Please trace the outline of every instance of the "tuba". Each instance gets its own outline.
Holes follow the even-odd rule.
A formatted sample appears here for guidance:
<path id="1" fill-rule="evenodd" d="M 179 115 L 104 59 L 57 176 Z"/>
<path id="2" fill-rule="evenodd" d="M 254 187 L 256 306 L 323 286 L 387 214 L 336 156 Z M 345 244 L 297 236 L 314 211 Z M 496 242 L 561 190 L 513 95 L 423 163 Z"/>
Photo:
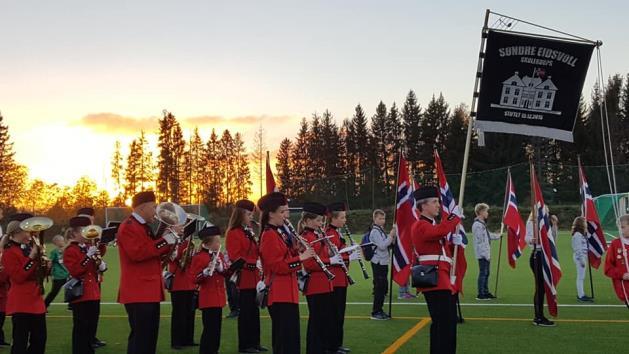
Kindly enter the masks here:
<path id="1" fill-rule="evenodd" d="M 38 248 L 38 254 L 39 266 L 37 272 L 37 280 L 43 292 L 44 286 L 44 282 L 48 280 L 49 270 L 48 263 L 49 265 L 49 260 L 46 255 L 45 245 L 43 231 L 48 229 L 54 225 L 53 220 L 47 217 L 37 216 L 38 217 L 33 217 L 23 220 L 20 224 L 20 228 L 23 230 L 31 233 L 31 246 Z"/>
<path id="2" fill-rule="evenodd" d="M 158 238 L 168 233 L 175 234 L 173 235 L 179 240 L 179 235 L 174 229 L 174 227 L 182 226 L 183 227 L 187 226 L 188 215 L 182 207 L 175 203 L 171 202 L 161 202 L 156 209 L 156 218 L 159 222 L 156 234 Z"/>
<path id="3" fill-rule="evenodd" d="M 191 261 L 194 251 L 195 245 L 192 238 L 194 232 L 189 235 L 190 240 L 188 244 L 179 263 L 179 267 L 183 270 L 187 268 Z M 195 228 L 195 232 L 199 227 L 199 223 L 205 222 L 205 218 L 196 214 L 188 213 L 187 216 L 188 220 L 186 226 L 191 224 L 194 222 L 196 227 Z M 184 239 L 186 236 L 184 234 Z"/>

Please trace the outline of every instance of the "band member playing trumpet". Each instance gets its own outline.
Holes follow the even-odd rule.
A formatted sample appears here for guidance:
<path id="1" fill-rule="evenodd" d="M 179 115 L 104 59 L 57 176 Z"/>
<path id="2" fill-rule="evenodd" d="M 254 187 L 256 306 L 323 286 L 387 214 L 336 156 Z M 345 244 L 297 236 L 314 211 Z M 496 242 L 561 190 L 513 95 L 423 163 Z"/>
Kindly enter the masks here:
<path id="1" fill-rule="evenodd" d="M 94 331 L 94 336 L 92 340 L 92 347 L 98 348 L 106 345 L 106 342 L 99 339 L 96 336 L 100 314 L 100 300 L 99 305 L 97 309 L 96 321 Z M 89 218 L 92 225 L 95 221 L 95 212 L 94 208 L 90 207 L 84 207 L 77 210 L 77 216 L 81 216 Z M 97 242 L 97 246 L 100 254 L 100 257 L 104 257 L 107 251 L 106 244 Z M 100 286 L 101 286 L 104 280 L 104 275 L 103 277 L 102 271 L 97 278 Z"/>
<path id="2" fill-rule="evenodd" d="M 170 292 L 172 308 L 171 317 L 171 347 L 174 349 L 181 349 L 186 346 L 194 346 L 195 344 L 193 340 L 194 336 L 195 309 L 196 307 L 194 294 L 196 286 L 194 282 L 188 277 L 186 273 L 188 265 L 182 264 L 182 260 L 186 253 L 188 247 L 195 247 L 190 241 L 192 237 L 191 235 L 188 239 L 178 244 L 174 253 L 174 257 L 169 258 L 168 267 L 168 271 L 173 274 Z"/>
<path id="3" fill-rule="evenodd" d="M 70 219 L 71 239 L 64 252 L 64 263 L 69 272 L 71 277 L 81 280 L 84 295 L 71 302 L 73 314 L 72 349 L 72 354 L 85 354 L 94 353 L 93 340 L 95 335 L 99 312 L 100 298 L 100 286 L 98 280 L 99 272 L 103 272 L 107 269 L 107 265 L 101 258 L 97 246 L 91 245 L 91 241 L 86 239 L 83 234 L 83 229 L 91 225 L 91 221 L 88 217 L 78 216 Z"/>
<path id="4" fill-rule="evenodd" d="M 260 278 L 260 272 L 257 266 L 259 254 L 259 247 L 251 225 L 255 204 L 248 200 L 238 200 L 236 204 L 230 219 L 226 237 L 226 247 L 232 263 L 229 271 L 235 272 L 233 277 L 239 289 L 239 304 L 240 312 L 238 318 L 238 347 L 240 353 L 256 353 L 269 350 L 260 345 L 260 315 L 259 308 L 256 302 L 256 286 Z"/>
<path id="5" fill-rule="evenodd" d="M 161 256 L 172 252 L 172 247 L 177 241 L 177 236 L 169 231 L 159 238 L 154 237 L 149 224 L 154 220 L 156 212 L 155 194 L 150 191 L 137 193 L 132 199 L 133 213 L 120 225 L 117 236 L 120 265 L 120 286 L 118 296 L 118 301 L 125 306 L 131 330 L 128 340 L 127 354 L 134 354 L 155 353 L 159 328 L 160 312 L 160 302 L 164 300 Z"/>
<path id="6" fill-rule="evenodd" d="M 18 218 L 10 222 L 7 227 L 7 234 L 8 240 L 2 256 L 2 265 L 9 278 L 11 286 L 8 293 L 7 302 L 7 314 L 12 316 L 13 334 L 12 353 L 23 353 L 44 354 L 47 336 L 46 323 L 46 309 L 42 295 L 43 291 L 38 278 L 39 267 L 47 267 L 47 264 L 42 264 L 41 249 L 31 241 L 31 233 L 20 228 L 20 222 L 33 215 L 20 214 Z"/>
<path id="7" fill-rule="evenodd" d="M 203 330 L 202 333 L 199 352 L 201 354 L 217 354 L 220 346 L 221 327 L 222 319 L 222 309 L 226 304 L 225 281 L 225 277 L 228 276 L 227 269 L 222 253 L 220 253 L 220 229 L 215 226 L 204 227 L 198 234 L 202 242 L 200 251 L 193 257 L 191 266 L 187 275 L 199 286 L 199 308 L 202 313 Z"/>
<path id="8" fill-rule="evenodd" d="M 300 353 L 299 291 L 298 290 L 297 273 L 302 267 L 302 262 L 316 255 L 315 251 L 310 247 L 299 253 L 297 235 L 288 234 L 284 229 L 284 225 L 289 215 L 288 201 L 282 193 L 274 192 L 262 197 L 258 202 L 258 207 L 262 211 L 261 222 L 263 229 L 260 242 L 260 254 L 265 277 L 266 286 L 269 287 L 268 298 L 268 304 L 272 322 L 272 338 L 273 354 L 289 354 Z"/>

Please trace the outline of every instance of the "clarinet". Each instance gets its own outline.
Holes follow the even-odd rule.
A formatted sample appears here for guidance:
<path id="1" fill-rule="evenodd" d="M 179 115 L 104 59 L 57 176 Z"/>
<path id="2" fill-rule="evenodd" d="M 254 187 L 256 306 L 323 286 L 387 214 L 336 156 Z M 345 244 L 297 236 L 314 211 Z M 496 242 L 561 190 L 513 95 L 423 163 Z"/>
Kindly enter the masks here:
<path id="1" fill-rule="evenodd" d="M 327 238 L 325 232 L 320 228 L 318 228 L 318 231 L 326 244 L 328 247 L 333 257 L 334 256 L 339 255 L 339 251 L 335 244 L 331 242 L 329 238 Z M 340 265 L 348 280 L 349 285 L 351 285 L 355 284 L 355 282 L 349 273 L 349 270 L 346 265 L 344 261 L 340 264 Z"/>
<path id="2" fill-rule="evenodd" d="M 296 231 L 292 225 L 289 220 L 285 220 L 284 223 L 285 225 L 297 240 L 306 250 L 311 249 L 311 245 L 302 237 L 296 233 Z M 334 279 L 335 275 L 329 270 L 325 264 L 315 252 L 314 258 L 318 265 L 325 274 L 329 281 Z"/>
<path id="3" fill-rule="evenodd" d="M 213 275 L 216 268 L 217 264 L 219 260 L 219 254 L 221 249 L 221 245 L 219 245 L 219 249 L 218 250 L 214 252 L 209 252 L 214 254 L 213 258 L 209 265 L 210 270 L 209 271 L 209 277 L 211 277 Z"/>
<path id="4" fill-rule="evenodd" d="M 343 228 L 343 232 L 344 232 L 346 237 L 349 239 L 350 245 L 351 246 L 355 245 L 356 244 L 352 238 L 351 234 L 347 225 L 346 223 Z M 359 257 L 358 261 L 363 274 L 364 279 L 369 279 L 369 275 L 364 264 L 363 260 Z"/>

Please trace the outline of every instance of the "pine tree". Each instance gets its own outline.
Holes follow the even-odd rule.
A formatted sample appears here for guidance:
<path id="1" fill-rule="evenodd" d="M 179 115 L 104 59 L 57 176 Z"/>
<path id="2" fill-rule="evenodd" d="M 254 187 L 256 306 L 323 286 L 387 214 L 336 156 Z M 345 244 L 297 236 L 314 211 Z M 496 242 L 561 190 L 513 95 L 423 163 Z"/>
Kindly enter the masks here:
<path id="1" fill-rule="evenodd" d="M 418 156 L 420 163 L 419 169 L 422 180 L 427 181 L 436 180 L 434 165 L 434 150 L 437 149 L 444 158 L 444 143 L 446 135 L 448 118 L 450 114 L 448 105 L 441 93 L 437 99 L 433 96 L 422 116 L 420 127 L 420 133 L 418 143 Z M 444 165 L 445 171 L 451 171 L 451 166 Z"/>
<path id="2" fill-rule="evenodd" d="M 221 177 L 223 189 L 222 194 L 225 198 L 220 202 L 224 206 L 230 205 L 237 200 L 236 195 L 236 163 L 234 147 L 234 140 L 229 130 L 224 130 L 219 143 L 221 160 L 220 167 Z"/>
<path id="3" fill-rule="evenodd" d="M 376 108 L 376 113 L 372 116 L 370 129 L 372 138 L 373 156 L 372 164 L 376 173 L 377 178 L 376 180 L 380 190 L 389 185 L 388 166 L 388 152 L 389 144 L 387 140 L 387 109 L 384 103 L 381 100 Z"/>
<path id="4" fill-rule="evenodd" d="M 618 164 L 624 164 L 629 163 L 629 74 L 627 74 L 625 78 L 625 83 L 623 87 L 621 98 L 621 108 L 619 118 L 619 128 L 620 140 L 617 142 L 619 154 L 618 155 Z"/>
<path id="5" fill-rule="evenodd" d="M 412 173 L 416 178 L 421 157 L 420 149 L 421 127 L 421 108 L 417 101 L 415 94 L 411 89 L 407 96 L 402 111 L 402 117 L 406 157 L 411 167 Z"/>
<path id="6" fill-rule="evenodd" d="M 176 120 L 173 114 L 165 110 L 163 112 L 163 116 L 159 121 L 159 129 L 158 146 L 159 150 L 158 165 L 157 192 L 159 199 L 166 199 L 172 197 L 172 180 L 173 172 L 175 169 L 173 137 L 173 131 Z"/>
<path id="7" fill-rule="evenodd" d="M 300 129 L 297 136 L 295 143 L 291 152 L 291 159 L 293 166 L 293 178 L 294 198 L 303 199 L 306 193 L 306 185 L 308 178 L 308 171 L 307 171 L 309 162 L 308 145 L 309 134 L 308 125 L 306 118 L 302 118 L 300 125 Z"/>
<path id="8" fill-rule="evenodd" d="M 114 152 L 112 156 L 111 165 L 111 177 L 113 182 L 116 195 L 113 201 L 113 205 L 119 207 L 124 205 L 125 197 L 124 199 L 123 180 L 123 165 L 122 167 L 123 160 L 121 150 L 121 146 L 120 141 L 116 140 L 114 147 Z"/>
<path id="9" fill-rule="evenodd" d="M 235 155 L 234 159 L 236 164 L 235 169 L 235 194 L 236 200 L 247 198 L 251 192 L 251 179 L 248 161 L 249 161 L 248 155 L 244 146 L 244 142 L 240 133 L 236 133 L 234 137 L 234 145 L 233 150 Z"/>
<path id="10" fill-rule="evenodd" d="M 289 196 L 293 196 L 294 194 L 292 182 L 292 170 L 293 172 L 291 157 L 291 151 L 293 146 L 289 138 L 285 138 L 281 141 L 278 152 L 276 156 L 276 162 L 277 178 L 279 181 L 279 189 L 284 193 Z"/>
<path id="11" fill-rule="evenodd" d="M 262 124 L 260 124 L 254 136 L 253 144 L 254 148 L 252 153 L 251 158 L 254 163 L 256 167 L 254 170 L 254 178 L 258 181 L 259 185 L 259 189 L 260 195 L 264 195 L 266 191 L 264 183 L 265 177 L 265 165 L 266 153 L 267 147 L 265 143 L 265 132 Z"/>
<path id="12" fill-rule="evenodd" d="M 443 163 L 451 169 L 451 171 L 458 173 L 462 170 L 463 158 L 465 147 L 469 117 L 468 114 L 469 110 L 465 104 L 462 104 L 456 107 L 446 126 L 445 147 L 443 150 Z"/>
<path id="13" fill-rule="evenodd" d="M 400 117 L 400 114 L 394 101 L 387 116 L 386 125 L 386 149 L 387 153 L 386 160 L 386 173 L 388 182 L 387 187 L 387 191 L 391 192 L 396 190 L 397 181 L 395 179 L 397 172 L 397 168 L 399 153 L 404 145 L 404 140 L 403 136 L 404 130 Z"/>
<path id="14" fill-rule="evenodd" d="M 204 197 L 204 201 L 210 210 L 217 210 L 220 206 L 220 202 L 223 198 L 221 184 L 220 141 L 214 129 L 212 129 L 212 132 L 206 145 L 204 158 L 205 172 L 203 185 Z"/>
<path id="15" fill-rule="evenodd" d="M 184 162 L 185 163 L 184 155 L 186 147 L 186 142 L 183 136 L 183 132 L 178 122 L 173 125 L 172 146 L 173 147 L 172 154 L 173 170 L 171 171 L 170 182 L 170 187 L 171 193 L 170 200 L 176 203 L 180 203 L 180 200 L 185 199 L 189 194 L 183 183 L 185 176 Z"/>
<path id="16" fill-rule="evenodd" d="M 138 193 L 140 189 L 140 182 L 139 184 L 140 176 L 140 165 L 142 157 L 141 146 L 137 139 L 134 139 L 130 145 L 129 154 L 127 158 L 127 166 L 125 170 L 125 179 L 124 196 L 124 200 L 128 200 Z"/>
<path id="17" fill-rule="evenodd" d="M 368 193 L 371 192 L 371 178 L 373 175 L 371 168 L 370 159 L 372 148 L 370 145 L 371 136 L 367 126 L 367 119 L 363 110 L 360 104 L 355 107 L 355 112 L 350 123 L 347 140 L 348 158 L 354 161 L 354 170 L 352 171 L 356 177 L 354 183 L 354 196 L 358 197 L 361 206 L 366 205 L 367 201 L 372 196 Z"/>
<path id="18" fill-rule="evenodd" d="M 140 136 L 138 139 L 137 143 L 140 154 L 138 165 L 138 181 L 140 190 L 151 189 L 153 188 L 153 182 L 155 177 L 154 168 L 155 170 L 155 165 L 153 161 L 153 156 L 150 148 L 148 144 L 144 130 L 141 130 Z"/>
<path id="19" fill-rule="evenodd" d="M 17 164 L 14 158 L 13 144 L 10 140 L 10 135 L 8 130 L 8 126 L 3 123 L 4 117 L 0 113 L 0 207 L 12 206 L 18 200 L 25 189 L 26 185 L 26 178 L 27 172 L 25 167 Z"/>
<path id="20" fill-rule="evenodd" d="M 320 150 L 321 150 L 322 170 L 318 177 L 321 182 L 319 183 L 320 189 L 320 195 L 319 200 L 323 202 L 332 202 L 342 187 L 343 181 L 340 177 L 342 169 L 340 161 L 339 151 L 341 143 L 339 136 L 339 130 L 334 121 L 332 113 L 328 110 L 325 110 L 322 116 L 321 123 L 321 137 L 320 141 L 321 145 Z"/>
<path id="21" fill-rule="evenodd" d="M 306 165 L 307 177 L 304 181 L 303 187 L 305 188 L 307 198 L 311 198 L 319 194 L 322 188 L 322 182 L 321 173 L 324 169 L 325 162 L 324 162 L 322 154 L 323 135 L 321 123 L 321 118 L 317 113 L 313 113 L 311 120 L 307 143 L 307 149 L 308 162 Z"/>

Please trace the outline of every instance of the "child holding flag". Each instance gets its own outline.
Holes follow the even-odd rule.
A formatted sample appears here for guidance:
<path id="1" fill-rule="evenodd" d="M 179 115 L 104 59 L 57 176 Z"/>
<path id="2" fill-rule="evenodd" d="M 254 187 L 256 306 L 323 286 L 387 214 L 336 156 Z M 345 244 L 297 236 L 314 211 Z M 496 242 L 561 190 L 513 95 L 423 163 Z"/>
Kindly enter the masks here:
<path id="1" fill-rule="evenodd" d="M 624 215 L 619 218 L 619 222 L 621 227 L 621 237 L 614 239 L 611 243 L 607 252 L 605 264 L 605 274 L 612 279 L 613 286 L 618 298 L 622 301 L 629 307 L 629 265 L 628 261 L 629 245 L 629 215 Z"/>

